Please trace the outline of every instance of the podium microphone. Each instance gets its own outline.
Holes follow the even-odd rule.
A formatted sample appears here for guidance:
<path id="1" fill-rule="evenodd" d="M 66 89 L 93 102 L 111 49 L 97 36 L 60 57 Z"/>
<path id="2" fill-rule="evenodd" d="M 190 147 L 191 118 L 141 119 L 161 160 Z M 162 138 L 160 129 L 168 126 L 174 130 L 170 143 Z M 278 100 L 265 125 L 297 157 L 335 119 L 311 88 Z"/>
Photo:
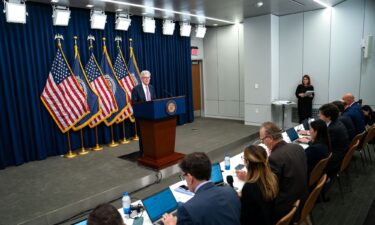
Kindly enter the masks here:
<path id="1" fill-rule="evenodd" d="M 166 93 L 168 97 L 174 97 L 171 93 L 164 89 L 162 89 L 164 93 Z"/>
<path id="2" fill-rule="evenodd" d="M 227 183 L 233 188 L 234 188 L 233 184 L 234 180 L 232 175 L 228 175 L 226 178 Z"/>

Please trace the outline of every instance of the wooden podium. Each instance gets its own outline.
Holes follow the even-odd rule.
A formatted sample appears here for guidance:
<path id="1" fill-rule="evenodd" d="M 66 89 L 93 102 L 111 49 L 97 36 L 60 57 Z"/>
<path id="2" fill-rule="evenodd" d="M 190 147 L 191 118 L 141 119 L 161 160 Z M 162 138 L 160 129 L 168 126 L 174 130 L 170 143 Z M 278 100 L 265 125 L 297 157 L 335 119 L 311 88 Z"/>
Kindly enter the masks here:
<path id="1" fill-rule="evenodd" d="M 135 118 L 139 121 L 137 125 L 140 126 L 140 129 L 144 154 L 137 160 L 141 164 L 159 170 L 174 164 L 184 157 L 184 154 L 175 152 L 176 126 L 176 116 L 185 113 L 185 97 L 183 96 L 161 99 L 159 99 L 152 101 L 137 103 L 133 105 Z"/>

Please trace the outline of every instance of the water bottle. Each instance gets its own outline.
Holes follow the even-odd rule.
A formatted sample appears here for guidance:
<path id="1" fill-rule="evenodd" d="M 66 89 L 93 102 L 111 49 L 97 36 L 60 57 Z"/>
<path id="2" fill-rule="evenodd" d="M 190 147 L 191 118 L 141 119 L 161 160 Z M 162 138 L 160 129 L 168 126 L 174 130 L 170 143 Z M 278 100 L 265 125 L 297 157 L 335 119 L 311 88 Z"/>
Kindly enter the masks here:
<path id="1" fill-rule="evenodd" d="M 124 192 L 123 194 L 122 201 L 122 206 L 124 213 L 125 217 L 128 218 L 130 217 L 131 210 L 130 206 L 131 208 L 131 200 L 129 195 L 128 192 Z"/>
<path id="2" fill-rule="evenodd" d="M 224 160 L 225 166 L 225 170 L 230 170 L 230 157 L 226 152 L 225 155 Z"/>

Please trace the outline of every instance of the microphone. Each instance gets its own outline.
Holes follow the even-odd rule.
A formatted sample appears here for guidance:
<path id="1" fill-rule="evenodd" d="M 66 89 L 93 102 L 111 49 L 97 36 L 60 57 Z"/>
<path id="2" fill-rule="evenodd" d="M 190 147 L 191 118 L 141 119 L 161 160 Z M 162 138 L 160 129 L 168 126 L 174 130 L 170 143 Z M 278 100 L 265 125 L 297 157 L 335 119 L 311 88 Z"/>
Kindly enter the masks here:
<path id="1" fill-rule="evenodd" d="M 232 175 L 228 175 L 226 178 L 227 183 L 233 188 L 234 188 L 233 184 L 234 180 Z"/>
<path id="2" fill-rule="evenodd" d="M 164 93 L 165 93 L 169 96 L 167 97 L 174 97 L 172 94 L 165 89 L 162 89 Z"/>

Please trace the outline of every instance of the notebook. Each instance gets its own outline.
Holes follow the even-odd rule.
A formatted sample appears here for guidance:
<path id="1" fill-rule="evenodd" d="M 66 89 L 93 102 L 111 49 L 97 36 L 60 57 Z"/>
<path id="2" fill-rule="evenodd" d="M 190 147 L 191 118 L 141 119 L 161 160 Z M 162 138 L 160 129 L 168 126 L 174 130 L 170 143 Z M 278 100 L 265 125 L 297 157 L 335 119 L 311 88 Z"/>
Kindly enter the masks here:
<path id="1" fill-rule="evenodd" d="M 212 163 L 211 177 L 211 181 L 216 185 L 220 185 L 224 184 L 224 182 L 222 174 L 221 168 L 219 163 L 214 163 L 213 165 Z"/>
<path id="2" fill-rule="evenodd" d="M 163 190 L 142 200 L 143 205 L 148 214 L 150 219 L 153 224 L 162 224 L 161 219 L 162 215 L 166 213 L 170 213 L 175 214 L 178 206 L 178 204 L 170 188 L 167 188 Z"/>
<path id="3" fill-rule="evenodd" d="M 296 141 L 299 137 L 298 133 L 297 132 L 294 128 L 288 128 L 290 129 L 286 130 L 286 132 L 291 142 L 292 142 Z"/>

